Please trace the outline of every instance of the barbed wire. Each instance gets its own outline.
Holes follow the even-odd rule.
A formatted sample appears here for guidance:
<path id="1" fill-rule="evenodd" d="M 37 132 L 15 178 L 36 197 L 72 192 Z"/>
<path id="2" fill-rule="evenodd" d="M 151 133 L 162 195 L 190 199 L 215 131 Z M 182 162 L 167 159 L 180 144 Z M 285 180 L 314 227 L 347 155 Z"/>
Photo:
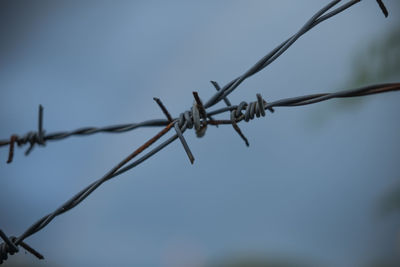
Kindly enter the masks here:
<path id="1" fill-rule="evenodd" d="M 247 71 L 243 74 L 225 85 L 223 88 L 217 87 L 217 92 L 205 103 L 204 107 L 209 108 L 224 99 L 225 103 L 229 102 L 226 97 L 231 93 L 245 80 L 266 67 L 282 54 L 301 36 L 320 23 L 342 12 L 362 0 L 352 0 L 333 10 L 327 13 L 331 8 L 338 4 L 342 0 L 334 0 L 321 9 L 304 24 L 298 32 L 283 42 L 261 59 Z M 44 146 L 46 141 L 51 140 L 60 140 L 75 135 L 89 135 L 100 132 L 119 133 L 133 130 L 142 127 L 166 126 L 169 122 L 165 120 L 151 120 L 138 123 L 110 126 L 102 128 L 90 127 L 81 128 L 71 132 L 60 132 L 46 135 L 42 127 L 43 109 L 40 105 L 39 110 L 39 124 L 37 132 L 29 132 L 21 137 L 15 134 L 11 136 L 9 140 L 0 140 L 0 146 L 10 145 L 7 163 L 11 163 L 13 158 L 14 144 L 15 142 L 19 147 L 29 143 L 29 147 L 24 154 L 28 155 L 32 150 L 35 144 Z M 379 6 L 386 17 L 388 16 L 388 12 L 385 6 L 381 0 L 377 0 Z M 214 86 L 218 85 L 214 82 L 212 82 Z"/>
<path id="2" fill-rule="evenodd" d="M 12 135 L 9 140 L 0 140 L 0 146 L 9 146 L 8 164 L 12 161 L 15 143 L 20 146 L 30 143 L 30 145 L 24 154 L 28 155 L 36 144 L 42 146 L 48 141 L 60 140 L 72 136 L 86 136 L 101 132 L 116 133 L 121 133 L 144 127 L 163 127 L 159 132 L 121 161 L 100 178 L 89 185 L 71 198 L 54 211 L 41 218 L 18 237 L 9 237 L 0 229 L 0 236 L 4 241 L 0 246 L 0 265 L 7 259 L 8 255 L 12 255 L 19 251 L 18 246 L 22 247 L 41 260 L 45 257 L 25 243 L 25 239 L 41 230 L 56 217 L 72 209 L 85 199 L 103 183 L 135 167 L 155 154 L 177 139 L 179 139 L 192 165 L 195 159 L 183 135 L 187 129 L 194 129 L 198 138 L 204 136 L 208 126 L 231 125 L 248 146 L 248 140 L 240 129 L 238 123 L 243 121 L 248 122 L 252 119 L 265 116 L 267 111 L 273 113 L 275 107 L 293 107 L 313 104 L 335 98 L 349 98 L 400 90 L 400 83 L 392 83 L 372 85 L 355 89 L 332 93 L 311 94 L 268 102 L 259 94 L 256 95 L 256 101 L 250 102 L 243 101 L 233 106 L 227 97 L 245 80 L 266 67 L 283 53 L 301 36 L 320 23 L 361 1 L 357 0 L 350 1 L 327 13 L 331 9 L 341 1 L 335 0 L 328 4 L 314 15 L 298 32 L 282 43 L 265 56 L 247 71 L 221 88 L 216 81 L 211 81 L 217 92 L 204 104 L 197 92 L 193 92 L 194 101 L 192 107 L 177 117 L 172 117 L 160 99 L 154 98 L 167 119 L 149 120 L 137 123 L 114 125 L 100 128 L 94 127 L 80 128 L 74 131 L 58 132 L 46 135 L 43 129 L 43 107 L 39 105 L 38 131 L 29 132 L 23 136 Z M 131 163 L 128 163 L 140 155 L 163 136 L 169 132 L 173 127 L 176 133 Z M 216 109 L 211 111 L 206 110 L 222 101 L 226 102 L 226 107 Z M 385 16 L 387 16 L 388 12 L 382 1 L 376 0 Z M 214 116 L 229 113 L 229 119 L 214 119 Z"/>

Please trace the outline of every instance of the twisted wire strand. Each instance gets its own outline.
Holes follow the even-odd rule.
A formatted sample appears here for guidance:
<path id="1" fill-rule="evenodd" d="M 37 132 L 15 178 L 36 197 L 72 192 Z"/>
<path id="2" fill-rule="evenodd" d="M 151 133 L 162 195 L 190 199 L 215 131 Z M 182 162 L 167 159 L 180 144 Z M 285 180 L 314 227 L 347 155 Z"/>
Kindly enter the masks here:
<path id="1" fill-rule="evenodd" d="M 327 12 L 342 0 L 333 0 L 313 15 L 298 32 L 283 42 L 261 59 L 247 71 L 242 75 L 231 81 L 222 88 L 219 87 L 217 83 L 212 81 L 213 85 L 216 86 L 217 92 L 204 104 L 204 108 L 208 108 L 216 104 L 222 100 L 228 105 L 229 101 L 226 97 L 236 89 L 243 81 L 265 68 L 281 55 L 298 39 L 304 34 L 320 23 L 340 13 L 362 0 L 352 0 L 335 9 L 328 13 Z M 35 144 L 43 146 L 47 140 L 60 140 L 75 135 L 82 136 L 89 135 L 101 132 L 116 133 L 120 133 L 130 131 L 142 127 L 159 127 L 168 125 L 168 120 L 151 120 L 137 123 L 117 125 L 100 128 L 94 127 L 88 127 L 82 128 L 69 132 L 60 132 L 44 135 L 42 128 L 42 115 L 39 116 L 39 130 L 36 132 L 30 132 L 22 137 L 13 134 L 9 140 L 0 140 L 0 146 L 10 145 L 7 163 L 11 163 L 13 158 L 14 146 L 14 141 L 19 147 L 28 143 L 30 144 L 24 155 L 28 155 L 32 150 Z M 389 13 L 381 0 L 377 0 L 378 4 L 385 16 Z M 41 114 L 43 109 L 40 105 L 39 112 Z"/>
<path id="2" fill-rule="evenodd" d="M 328 100 L 335 98 L 348 98 L 364 96 L 383 93 L 400 90 L 400 83 L 388 83 L 384 84 L 379 84 L 366 86 L 354 89 L 346 90 L 341 91 L 332 93 L 328 93 L 310 94 L 296 97 L 286 98 L 264 104 L 264 110 L 277 107 L 290 107 L 306 105 L 312 104 Z M 238 105 L 233 105 L 213 110 L 208 112 L 208 115 L 215 115 L 233 111 L 241 110 L 242 111 L 246 110 L 248 103 L 243 101 Z M 238 122 L 244 119 L 244 115 L 243 116 L 238 115 L 239 117 L 237 121 Z"/>
<path id="3" fill-rule="evenodd" d="M 346 3 L 332 11 L 326 14 L 325 13 L 330 9 L 342 0 L 334 0 L 329 3 L 308 20 L 302 28 L 295 34 L 283 42 L 261 59 L 247 71 L 242 75 L 233 80 L 228 83 L 220 90 L 214 95 L 205 103 L 205 109 L 214 105 L 234 91 L 243 81 L 265 68 L 281 55 L 298 39 L 304 34 L 320 23 L 340 13 L 349 8 L 355 4 L 362 1 L 360 0 L 353 0 Z M 382 1 L 378 0 L 379 7 L 381 8 L 383 13 L 387 16 L 387 10 Z"/>
<path id="4" fill-rule="evenodd" d="M 10 145 L 9 155 L 7 163 L 11 163 L 13 158 L 14 148 L 14 143 L 16 143 L 19 147 L 29 143 L 30 144 L 29 148 L 25 151 L 25 155 L 29 155 L 33 148 L 35 144 L 43 146 L 45 145 L 47 141 L 52 141 L 61 140 L 73 136 L 85 136 L 94 134 L 99 133 L 121 133 L 131 131 L 139 128 L 146 127 L 164 127 L 169 124 L 167 120 L 159 119 L 154 119 L 136 123 L 122 124 L 114 125 L 103 127 L 85 127 L 70 131 L 58 132 L 52 133 L 45 135 L 43 129 L 41 132 L 40 128 L 37 132 L 32 131 L 28 133 L 21 137 L 17 135 L 12 135 L 10 139 L 6 140 L 0 140 L 0 147 Z M 43 121 L 42 120 L 42 116 L 39 115 L 39 122 Z M 40 105 L 39 109 L 44 110 Z"/>
<path id="5" fill-rule="evenodd" d="M 238 123 L 243 120 L 247 122 L 257 117 L 266 116 L 265 109 L 274 112 L 274 107 L 291 107 L 312 104 L 334 98 L 354 97 L 400 90 L 400 83 L 375 85 L 333 93 L 314 94 L 284 99 L 268 103 L 258 93 L 256 101 L 248 103 L 244 101 L 237 105 L 232 105 L 227 97 L 241 82 L 269 65 L 296 41 L 302 35 L 321 22 L 345 10 L 361 0 L 353 0 L 330 12 L 325 13 L 341 1 L 337 0 L 331 2 L 313 16 L 297 33 L 277 47 L 243 75 L 232 81 L 222 88 L 215 82 L 211 82 L 217 91 L 204 105 L 195 91 L 193 94 L 195 99 L 192 108 L 182 113 L 176 118 L 172 118 L 160 101 L 156 101 L 160 106 L 168 120 L 151 120 L 138 123 L 109 126 L 102 128 L 88 127 L 69 132 L 61 132 L 45 135 L 43 128 L 43 108 L 39 106 L 39 116 L 38 131 L 29 133 L 21 138 L 15 135 L 10 140 L 0 141 L 0 145 L 10 145 L 10 155 L 14 142 L 20 145 L 31 143 L 26 153 L 30 152 L 35 144 L 44 145 L 46 140 L 59 140 L 74 135 L 87 135 L 102 132 L 126 132 L 140 127 L 155 126 L 165 126 L 162 130 L 112 168 L 103 176 L 86 187 L 67 201 L 53 212 L 48 214 L 37 221 L 18 237 L 7 237 L 0 229 L 0 236 L 4 241 L 0 246 L 0 264 L 9 256 L 19 251 L 17 246 L 21 246 L 40 259 L 44 257 L 24 243 L 25 239 L 41 230 L 56 217 L 70 210 L 79 204 L 105 182 L 130 170 L 163 149 L 168 145 L 179 138 L 192 163 L 194 158 L 183 136 L 186 130 L 194 128 L 198 137 L 204 136 L 208 125 L 215 125 L 230 124 L 245 141 L 248 146 L 248 141 L 239 128 Z M 168 132 L 173 127 L 176 133 L 131 163 L 128 163 L 141 154 Z M 227 107 L 208 112 L 207 109 L 223 100 Z M 226 120 L 214 120 L 211 116 L 226 113 L 230 113 L 230 118 Z M 386 16 L 387 11 L 382 2 L 377 2 Z"/>
<path id="6" fill-rule="evenodd" d="M 145 127 L 160 127 L 168 125 L 168 121 L 163 119 L 155 119 L 153 120 L 148 120 L 141 122 L 137 123 L 121 124 L 103 127 L 84 127 L 71 131 L 57 132 L 46 135 L 43 136 L 43 141 L 45 142 L 49 140 L 52 141 L 60 140 L 68 137 L 75 136 L 83 136 L 90 135 L 98 133 L 121 133 L 130 131 L 138 128 Z M 39 134 L 36 132 L 30 132 L 22 137 L 18 137 L 17 144 L 20 146 L 32 141 L 32 136 Z M 10 144 L 10 140 L 0 140 L 0 146 L 5 146 Z M 36 141 L 37 137 L 34 137 Z"/>
<path id="7" fill-rule="evenodd" d="M 257 94 L 257 100 L 249 103 L 243 101 L 238 105 L 233 105 L 213 111 L 209 112 L 208 115 L 215 115 L 230 112 L 231 115 L 230 120 L 205 120 L 212 125 L 230 124 L 234 125 L 243 120 L 247 122 L 252 119 L 266 115 L 265 110 L 273 111 L 273 107 L 294 107 L 302 105 L 308 105 L 336 98 L 356 97 L 387 92 L 400 90 L 400 83 L 389 83 L 391 84 L 374 85 L 340 92 L 306 95 L 292 98 L 288 98 L 268 103 L 263 99 L 260 94 Z M 191 114 L 188 121 L 184 118 L 183 122 L 176 118 L 171 122 L 157 134 L 119 163 L 102 177 L 86 187 L 70 199 L 53 212 L 43 217 L 27 229 L 20 237 L 11 240 L 15 246 L 22 244 L 23 240 L 41 230 L 56 217 L 68 211 L 76 206 L 85 199 L 103 183 L 130 170 L 160 151 L 179 137 L 178 132 L 130 164 L 126 164 L 132 160 L 169 131 L 173 127 L 177 127 L 182 135 L 188 128 L 189 121 L 191 121 L 193 129 L 193 114 Z M 3 260 L 7 259 L 7 253 L 12 254 L 18 251 L 10 249 L 13 247 L 3 243 L 1 246 L 0 253 Z"/>

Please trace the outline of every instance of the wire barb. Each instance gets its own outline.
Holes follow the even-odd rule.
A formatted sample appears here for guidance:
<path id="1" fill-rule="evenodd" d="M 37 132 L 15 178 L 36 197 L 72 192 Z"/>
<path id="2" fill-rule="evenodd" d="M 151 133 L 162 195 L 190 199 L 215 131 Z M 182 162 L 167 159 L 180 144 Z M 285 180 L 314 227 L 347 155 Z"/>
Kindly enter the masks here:
<path id="1" fill-rule="evenodd" d="M 174 127 L 179 138 L 189 159 L 192 165 L 193 163 L 194 165 L 194 160 L 195 160 L 193 155 L 184 137 L 180 128 L 179 129 L 179 124 L 177 121 L 175 124 L 174 122 Z"/>
<path id="2" fill-rule="evenodd" d="M 179 129 L 179 124 L 177 120 L 175 123 L 174 121 L 174 128 L 178 136 L 191 163 L 192 165 L 194 162 L 194 157 L 184 137 L 180 128 Z M 169 112 L 162 102 L 159 98 L 154 97 L 153 99 L 154 99 L 161 109 L 167 118 L 169 122 L 173 122 L 173 118 L 171 116 Z"/>
<path id="3" fill-rule="evenodd" d="M 217 92 L 221 90 L 221 88 L 217 82 L 215 81 L 210 81 L 217 91 Z M 227 97 L 226 96 L 222 98 L 225 103 L 227 106 L 231 106 L 231 103 Z"/>
<path id="4" fill-rule="evenodd" d="M 193 118 L 195 124 L 196 134 L 197 137 L 202 137 L 204 136 L 207 129 L 207 114 L 202 102 L 197 92 L 195 91 L 194 90 L 193 94 L 196 103 L 193 106 L 192 112 Z M 213 120 L 212 117 L 209 119 Z"/>
<path id="5" fill-rule="evenodd" d="M 206 119 L 207 115 L 202 102 L 199 96 L 197 91 L 194 91 L 192 92 L 196 102 L 198 110 L 199 110 L 200 114 L 200 116 L 204 119 Z"/>
<path id="6" fill-rule="evenodd" d="M 19 140 L 17 140 L 19 146 L 25 143 L 29 142 L 31 144 L 25 152 L 25 156 L 29 155 L 32 150 L 33 149 L 35 144 L 42 145 L 40 146 L 45 146 L 44 132 L 43 127 L 43 106 L 39 105 L 38 125 L 38 131 L 36 132 L 32 132 L 28 133 L 26 137 Z"/>
<path id="7" fill-rule="evenodd" d="M 7 163 L 11 163 L 13 159 L 14 151 L 14 144 L 17 143 L 19 147 L 27 143 L 31 144 L 25 152 L 25 155 L 29 155 L 29 154 L 32 150 L 35 144 L 42 145 L 40 146 L 45 146 L 45 132 L 43 129 L 43 106 L 39 104 L 38 127 L 38 131 L 36 132 L 29 132 L 24 136 L 21 138 L 17 135 L 12 135 L 9 141 L 0 141 L 0 146 L 7 145 L 9 145 L 9 153 Z"/>
<path id="8" fill-rule="evenodd" d="M 389 14 L 387 9 L 384 4 L 382 0 L 376 0 L 385 17 L 388 17 Z"/>
<path id="9" fill-rule="evenodd" d="M 249 147 L 249 142 L 245 135 L 243 134 L 241 130 L 237 124 L 235 115 L 236 111 L 232 110 L 231 113 L 231 123 L 234 129 L 244 141 L 247 147 L 248 145 Z"/>
<path id="10" fill-rule="evenodd" d="M 232 109 L 230 119 L 231 119 L 231 123 L 234 129 L 245 142 L 246 146 L 250 146 L 248 140 L 242 132 L 236 123 L 244 119 L 247 123 L 250 120 L 254 119 L 254 116 L 258 117 L 262 116 L 263 118 L 266 114 L 264 109 L 268 109 L 272 114 L 275 110 L 271 107 L 267 106 L 267 102 L 262 98 L 261 94 L 257 94 L 257 101 L 248 103 L 243 101 L 234 109 Z M 246 110 L 243 115 L 242 110 Z"/>
<path id="11" fill-rule="evenodd" d="M 173 120 L 170 114 L 162 102 L 159 98 L 154 97 L 153 99 L 159 106 L 160 107 L 164 114 L 167 118 L 169 122 L 172 122 Z"/>
<path id="12" fill-rule="evenodd" d="M 8 164 L 12 162 L 14 154 L 14 145 L 18 138 L 19 137 L 15 134 L 10 137 L 9 150 L 8 159 L 6 163 Z"/>

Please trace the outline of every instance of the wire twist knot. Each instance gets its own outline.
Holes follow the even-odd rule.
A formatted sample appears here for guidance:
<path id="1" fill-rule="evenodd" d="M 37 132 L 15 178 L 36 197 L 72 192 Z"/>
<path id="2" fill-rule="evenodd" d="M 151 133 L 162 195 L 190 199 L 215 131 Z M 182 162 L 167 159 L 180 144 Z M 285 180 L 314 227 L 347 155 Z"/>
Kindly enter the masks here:
<path id="1" fill-rule="evenodd" d="M 44 131 L 38 132 L 31 131 L 26 134 L 21 138 L 17 136 L 17 138 L 15 141 L 19 147 L 28 143 L 31 144 L 25 152 L 26 156 L 27 155 L 30 153 L 36 143 L 37 144 L 43 146 L 45 146 L 44 133 Z"/>
<path id="2" fill-rule="evenodd" d="M 194 127 L 196 134 L 197 137 L 203 137 L 205 134 L 207 127 L 207 114 L 199 97 L 198 96 L 197 92 L 193 92 L 194 97 L 195 95 L 195 100 L 190 110 L 191 111 L 186 111 L 180 114 L 178 119 L 177 122 L 179 127 L 182 128 L 185 124 L 186 122 L 186 128 L 191 129 Z"/>
<path id="3" fill-rule="evenodd" d="M 19 147 L 28 143 L 31 144 L 25 152 L 25 155 L 29 155 L 29 154 L 32 150 L 35 144 L 37 144 L 41 146 L 45 146 L 45 132 L 43 129 L 43 109 L 42 105 L 39 105 L 38 131 L 31 131 L 24 135 L 22 138 L 17 135 L 12 135 L 9 142 L 9 153 L 7 163 L 11 163 L 13 158 L 14 152 L 14 142 L 15 144 L 16 142 Z"/>
<path id="4" fill-rule="evenodd" d="M 163 104 L 161 100 L 157 98 L 153 98 L 160 107 L 163 112 L 167 118 L 169 122 L 174 122 L 174 127 L 178 137 L 180 140 L 189 159 L 192 164 L 194 163 L 194 157 L 182 133 L 187 129 L 191 129 L 194 127 L 196 132 L 196 136 L 200 137 L 204 136 L 207 128 L 207 114 L 202 102 L 197 92 L 194 91 L 193 94 L 195 100 L 190 110 L 181 113 L 177 119 L 173 119 L 167 109 Z"/>
<path id="5" fill-rule="evenodd" d="M 262 116 L 263 118 L 266 114 L 265 111 L 266 107 L 272 114 L 274 110 L 272 107 L 268 107 L 268 103 L 262 98 L 261 94 L 257 94 L 257 101 L 252 102 L 248 103 L 243 100 L 236 108 L 231 111 L 231 115 L 230 117 L 232 125 L 234 129 L 244 141 L 247 146 L 249 146 L 248 140 L 236 123 L 244 119 L 247 122 L 255 118 L 254 116 L 258 117 Z M 245 111 L 244 113 L 241 111 Z"/>
<path id="6" fill-rule="evenodd" d="M 7 240 L 12 244 L 8 244 L 8 242 L 1 243 L 0 246 L 0 264 L 4 263 L 2 262 L 8 259 L 8 254 L 12 255 L 18 252 L 19 251 L 17 246 L 14 243 L 16 239 L 16 237 L 12 236 Z"/>
<path id="7" fill-rule="evenodd" d="M 266 115 L 265 110 L 267 106 L 267 102 L 262 98 L 261 94 L 257 94 L 257 101 L 252 102 L 248 103 L 244 101 L 243 101 L 238 105 L 236 109 L 231 112 L 231 120 L 234 118 L 235 122 L 239 121 L 243 119 L 247 122 L 257 117 L 257 118 L 262 116 L 263 117 Z M 272 114 L 275 110 L 271 107 L 268 107 L 268 109 Z M 243 114 L 242 110 L 246 110 Z"/>
<path id="8" fill-rule="evenodd" d="M 0 232 L 0 236 L 3 240 L 4 242 L 0 244 L 0 264 L 1 264 L 6 260 L 8 259 L 8 255 L 13 255 L 19 251 L 17 242 L 17 238 L 14 236 L 7 237 L 1 229 Z M 20 240 L 20 245 L 29 252 L 35 256 L 39 259 L 44 259 L 43 255 L 42 255 L 24 242 Z"/>

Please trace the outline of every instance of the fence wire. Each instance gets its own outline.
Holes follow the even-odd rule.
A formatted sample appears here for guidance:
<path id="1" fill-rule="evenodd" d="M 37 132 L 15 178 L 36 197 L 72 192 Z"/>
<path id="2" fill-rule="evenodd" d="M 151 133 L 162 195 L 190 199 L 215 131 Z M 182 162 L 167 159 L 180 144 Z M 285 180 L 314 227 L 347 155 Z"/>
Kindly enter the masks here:
<path id="1" fill-rule="evenodd" d="M 237 124 L 243 121 L 247 122 L 258 117 L 265 116 L 267 111 L 272 113 L 276 107 L 294 107 L 313 104 L 335 98 L 344 98 L 364 96 L 400 90 L 400 83 L 379 84 L 333 93 L 327 93 L 313 94 L 283 99 L 271 102 L 267 102 L 260 94 L 256 94 L 256 101 L 248 102 L 244 101 L 234 106 L 227 97 L 245 80 L 265 68 L 281 55 L 301 36 L 320 23 L 346 10 L 362 0 L 355 0 L 349 1 L 334 9 L 333 9 L 341 0 L 334 0 L 313 15 L 298 32 L 280 44 L 242 75 L 221 87 L 215 81 L 211 81 L 217 92 L 204 104 L 197 92 L 193 92 L 194 100 L 192 107 L 188 110 L 183 112 L 177 117 L 172 117 L 160 99 L 154 98 L 167 119 L 159 119 L 149 120 L 137 123 L 114 125 L 100 128 L 92 127 L 79 128 L 73 131 L 69 131 L 46 134 L 43 128 L 43 107 L 39 106 L 38 130 L 29 132 L 21 137 L 13 134 L 8 140 L 0 140 L 0 146 L 9 146 L 9 153 L 7 163 L 12 163 L 15 143 L 19 146 L 30 144 L 25 154 L 29 154 L 35 145 L 44 146 L 46 142 L 60 140 L 72 136 L 86 136 L 101 132 L 120 133 L 134 130 L 143 127 L 163 127 L 159 132 L 121 161 L 100 178 L 89 185 L 71 198 L 54 211 L 41 218 L 18 237 L 13 236 L 9 237 L 0 229 L 0 236 L 4 241 L 0 246 L 0 265 L 9 257 L 19 251 L 19 245 L 39 259 L 45 258 L 23 241 L 44 228 L 56 217 L 72 209 L 85 199 L 103 183 L 133 168 L 160 151 L 178 138 L 193 165 L 194 157 L 183 135 L 187 129 L 194 129 L 198 137 L 204 136 L 208 126 L 231 125 L 248 147 L 248 140 Z M 176 133 L 135 160 L 131 162 L 173 128 Z M 377 0 L 379 6 L 386 18 L 389 13 L 381 0 Z M 209 109 L 221 101 L 225 103 L 226 107 L 210 110 Z M 228 118 L 215 120 L 214 116 L 228 114 Z"/>

